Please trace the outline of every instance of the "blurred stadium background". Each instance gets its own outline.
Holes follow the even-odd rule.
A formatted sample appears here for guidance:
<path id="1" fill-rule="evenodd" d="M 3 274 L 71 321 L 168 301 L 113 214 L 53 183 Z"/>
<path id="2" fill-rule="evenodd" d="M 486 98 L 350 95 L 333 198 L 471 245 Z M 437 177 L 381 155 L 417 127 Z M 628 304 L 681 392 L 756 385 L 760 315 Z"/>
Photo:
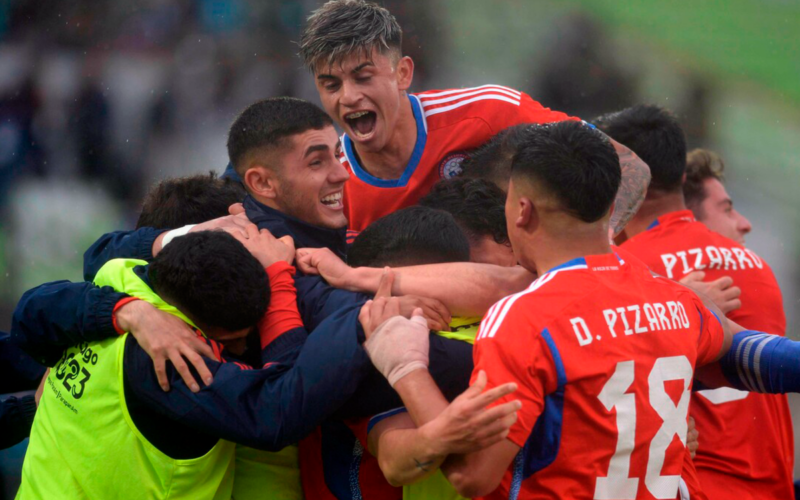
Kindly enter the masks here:
<path id="1" fill-rule="evenodd" d="M 286 94 L 319 102 L 311 80 L 294 53 L 305 17 L 321 2 L 314 0 L 70 0 L 0 0 L 0 329 L 7 331 L 15 302 L 27 288 L 56 279 L 82 280 L 82 253 L 102 232 L 133 227 L 142 195 L 152 183 L 164 177 L 224 169 L 226 132 L 236 113 L 258 98 Z M 747 244 L 771 264 L 783 289 L 790 335 L 799 339 L 800 271 L 800 140 L 800 3 L 792 0 L 619 1 L 611 0 L 386 0 L 381 2 L 395 14 L 406 32 L 405 50 L 417 62 L 414 90 L 503 84 L 526 92 L 547 106 L 591 120 L 596 115 L 639 102 L 653 103 L 673 109 L 685 126 L 691 147 L 704 146 L 723 154 L 729 187 L 738 209 L 754 223 Z M 2 489 L 12 499 L 25 443 L 0 455 Z M 800 417 L 800 398 L 793 398 L 794 407 Z"/>

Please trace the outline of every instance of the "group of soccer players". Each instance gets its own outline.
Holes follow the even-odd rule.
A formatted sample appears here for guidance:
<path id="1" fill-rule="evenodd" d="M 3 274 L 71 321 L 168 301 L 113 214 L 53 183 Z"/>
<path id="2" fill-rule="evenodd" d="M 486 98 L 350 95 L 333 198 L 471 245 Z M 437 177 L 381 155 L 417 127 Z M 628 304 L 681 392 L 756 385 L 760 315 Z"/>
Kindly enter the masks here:
<path id="1" fill-rule="evenodd" d="M 785 393 L 800 391 L 800 344 L 788 340 L 780 291 L 769 266 L 743 243 L 751 224 L 735 210 L 722 182 L 722 159 L 704 149 L 687 153 L 683 130 L 668 110 L 640 105 L 587 121 L 550 110 L 519 91 L 496 85 L 410 94 L 414 63 L 401 52 L 402 31 L 388 10 L 362 0 L 331 0 L 311 15 L 300 42 L 301 56 L 314 77 L 324 110 L 303 100 L 275 96 L 252 104 L 234 120 L 227 141 L 230 164 L 225 173 L 164 180 L 148 192 L 136 230 L 104 234 L 85 254 L 85 283 L 50 282 L 26 292 L 15 310 L 11 336 L 21 348 L 50 369 L 41 386 L 18 498 L 366 499 L 690 499 L 793 499 L 793 433 Z"/>

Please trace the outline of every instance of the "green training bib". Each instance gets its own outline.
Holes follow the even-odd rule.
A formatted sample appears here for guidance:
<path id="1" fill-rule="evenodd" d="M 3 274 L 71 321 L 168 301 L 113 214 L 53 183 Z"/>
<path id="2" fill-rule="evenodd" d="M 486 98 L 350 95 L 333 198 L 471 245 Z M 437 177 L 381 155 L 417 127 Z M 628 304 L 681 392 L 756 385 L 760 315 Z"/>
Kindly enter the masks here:
<path id="1" fill-rule="evenodd" d="M 125 400 L 123 377 L 123 362 L 126 334 L 99 342 L 86 343 L 67 349 L 49 374 L 35 419 L 23 468 L 22 483 L 17 495 L 18 500 L 39 499 L 192 499 L 227 500 L 231 498 L 235 444 L 221 440 L 205 456 L 187 460 L 172 459 L 155 448 L 139 431 L 131 419 Z M 137 297 L 192 324 L 187 318 L 173 307 L 161 300 L 132 269 L 147 262 L 136 260 L 116 259 L 109 262 L 98 272 L 95 283 Z"/>

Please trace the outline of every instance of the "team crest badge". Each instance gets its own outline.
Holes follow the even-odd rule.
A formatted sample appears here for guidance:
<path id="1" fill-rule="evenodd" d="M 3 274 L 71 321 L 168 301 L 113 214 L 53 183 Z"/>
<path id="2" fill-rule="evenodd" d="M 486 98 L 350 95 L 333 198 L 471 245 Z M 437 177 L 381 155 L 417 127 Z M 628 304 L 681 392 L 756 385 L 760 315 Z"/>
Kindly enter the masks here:
<path id="1" fill-rule="evenodd" d="M 459 176 L 462 172 L 461 164 L 467 155 L 463 153 L 451 153 L 442 160 L 439 167 L 440 178 L 445 179 L 450 179 Z"/>

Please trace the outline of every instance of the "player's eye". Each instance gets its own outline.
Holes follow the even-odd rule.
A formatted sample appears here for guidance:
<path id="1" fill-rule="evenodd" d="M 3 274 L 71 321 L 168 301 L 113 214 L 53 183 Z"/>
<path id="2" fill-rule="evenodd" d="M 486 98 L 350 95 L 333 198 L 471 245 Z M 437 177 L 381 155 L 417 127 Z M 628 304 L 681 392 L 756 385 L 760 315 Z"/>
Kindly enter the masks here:
<path id="1" fill-rule="evenodd" d="M 360 76 L 355 79 L 357 83 L 367 83 L 371 78 L 371 76 Z"/>
<path id="2" fill-rule="evenodd" d="M 325 90 L 329 91 L 330 92 L 335 92 L 340 87 L 340 83 L 330 83 L 324 85 Z"/>

